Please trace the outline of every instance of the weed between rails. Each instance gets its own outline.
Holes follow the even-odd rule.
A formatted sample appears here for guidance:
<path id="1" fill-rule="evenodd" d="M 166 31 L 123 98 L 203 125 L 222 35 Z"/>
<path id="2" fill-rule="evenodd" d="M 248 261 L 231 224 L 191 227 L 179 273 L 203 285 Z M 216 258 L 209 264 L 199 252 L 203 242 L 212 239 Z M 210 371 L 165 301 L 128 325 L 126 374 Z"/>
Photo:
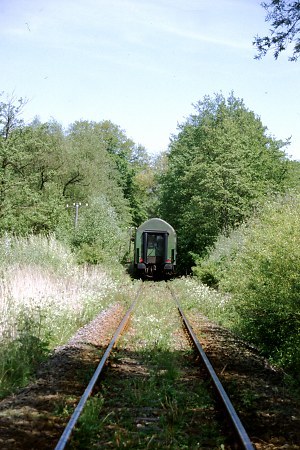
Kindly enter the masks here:
<path id="1" fill-rule="evenodd" d="M 120 342 L 112 358 L 104 379 L 99 386 L 99 391 L 86 407 L 77 431 L 69 447 L 73 449 L 95 448 L 166 449 L 191 449 L 204 448 L 215 449 L 220 448 L 224 441 L 214 415 L 214 406 L 206 385 L 199 377 L 199 368 L 195 365 L 192 352 L 183 334 L 179 336 L 178 331 L 181 325 L 177 312 L 164 283 L 157 283 L 150 288 L 146 287 L 145 294 L 132 318 L 132 327 Z"/>

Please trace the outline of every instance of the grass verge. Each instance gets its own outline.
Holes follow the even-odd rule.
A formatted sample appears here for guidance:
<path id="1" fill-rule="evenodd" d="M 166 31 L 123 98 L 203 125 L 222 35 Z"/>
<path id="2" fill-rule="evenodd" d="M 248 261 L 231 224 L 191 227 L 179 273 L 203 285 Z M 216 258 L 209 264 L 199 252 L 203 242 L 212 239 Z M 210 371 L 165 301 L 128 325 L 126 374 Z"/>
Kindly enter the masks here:
<path id="1" fill-rule="evenodd" d="M 44 238 L 37 236 L 26 238 L 11 238 L 5 237 L 0 240 L 0 295 L 0 398 L 4 396 L 27 383 L 37 365 L 47 357 L 51 349 L 63 343 L 79 328 L 87 323 L 98 313 L 114 302 L 125 300 L 122 292 L 128 288 L 130 291 L 130 280 L 124 275 L 118 274 L 118 282 L 100 266 L 90 267 L 77 265 L 70 251 L 53 238 Z"/>

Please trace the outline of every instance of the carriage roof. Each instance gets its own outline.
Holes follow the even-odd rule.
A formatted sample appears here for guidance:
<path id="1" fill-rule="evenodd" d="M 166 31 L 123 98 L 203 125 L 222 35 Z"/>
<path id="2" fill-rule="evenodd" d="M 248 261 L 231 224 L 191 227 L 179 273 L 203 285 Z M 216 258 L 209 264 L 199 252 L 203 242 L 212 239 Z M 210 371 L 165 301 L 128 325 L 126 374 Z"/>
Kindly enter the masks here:
<path id="1" fill-rule="evenodd" d="M 175 231 L 173 227 L 165 221 L 159 218 L 153 218 L 148 220 L 139 226 L 137 229 L 138 232 L 149 231 L 156 231 L 167 232 L 171 234 L 175 235 Z"/>

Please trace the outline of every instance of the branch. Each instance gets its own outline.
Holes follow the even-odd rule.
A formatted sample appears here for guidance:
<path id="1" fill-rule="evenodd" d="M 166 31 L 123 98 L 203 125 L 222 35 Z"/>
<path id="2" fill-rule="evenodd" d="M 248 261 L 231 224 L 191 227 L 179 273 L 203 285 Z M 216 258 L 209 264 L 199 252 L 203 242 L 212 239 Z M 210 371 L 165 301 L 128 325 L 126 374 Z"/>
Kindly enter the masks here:
<path id="1" fill-rule="evenodd" d="M 64 185 L 63 192 L 63 196 L 65 196 L 66 191 L 67 187 L 73 184 L 75 184 L 79 183 L 84 180 L 84 178 L 80 173 L 78 170 Z"/>

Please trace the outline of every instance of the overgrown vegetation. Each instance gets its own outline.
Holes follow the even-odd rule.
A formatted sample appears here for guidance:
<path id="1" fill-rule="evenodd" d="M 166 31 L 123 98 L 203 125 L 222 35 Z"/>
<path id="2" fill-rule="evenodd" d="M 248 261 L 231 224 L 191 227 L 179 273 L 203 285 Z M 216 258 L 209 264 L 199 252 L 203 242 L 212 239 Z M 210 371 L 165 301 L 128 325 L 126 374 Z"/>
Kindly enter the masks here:
<path id="1" fill-rule="evenodd" d="M 1 263 L 0 332 L 2 340 L 0 350 L 1 361 L 0 366 L 1 395 L 25 383 L 37 365 L 55 345 L 59 345 L 109 303 L 117 298 L 118 277 L 122 279 L 122 283 L 128 284 L 120 264 L 125 258 L 129 247 L 129 227 L 140 224 L 147 216 L 147 193 L 151 188 L 154 170 L 145 149 L 128 138 L 120 127 L 107 120 L 98 123 L 83 120 L 72 123 L 66 131 L 57 122 L 41 123 L 37 118 L 30 124 L 25 124 L 22 118 L 22 112 L 27 100 L 6 96 L 2 92 L 0 100 L 0 245 Z"/>
<path id="2" fill-rule="evenodd" d="M 120 127 L 106 120 L 101 122 L 78 121 L 72 124 L 65 131 L 57 122 L 41 123 L 36 119 L 30 124 L 25 124 L 21 118 L 22 109 L 27 105 L 25 99 L 8 98 L 0 104 L 0 235 L 5 232 L 20 235 L 55 232 L 59 234 L 69 235 L 73 222 L 72 218 L 74 211 L 65 207 L 74 203 L 91 204 L 99 203 L 99 198 L 103 199 L 102 204 L 115 211 L 115 218 L 120 228 L 125 229 L 130 222 L 138 226 L 147 216 L 147 208 L 143 200 L 146 187 L 137 181 L 138 174 L 151 164 L 144 148 L 135 144 L 128 138 Z M 89 212 L 90 217 L 94 212 L 94 221 L 98 219 L 98 212 L 96 207 Z M 89 208 L 82 208 L 79 215 L 84 217 Z"/>
<path id="3" fill-rule="evenodd" d="M 202 280 L 215 286 L 219 285 L 219 292 L 230 293 L 231 298 L 228 302 L 228 312 L 235 311 L 235 320 L 232 324 L 233 328 L 261 349 L 265 355 L 281 366 L 299 380 L 300 358 L 300 314 L 300 249 L 300 199 L 299 194 L 288 194 L 273 201 L 267 202 L 257 215 L 240 228 L 227 237 L 220 238 L 207 258 L 199 262 L 194 271 Z"/>
<path id="4" fill-rule="evenodd" d="M 79 427 L 69 448 L 91 448 L 93 445 L 103 447 L 144 449 L 149 448 L 177 449 L 196 448 L 223 448 L 225 441 L 213 412 L 214 404 L 205 381 L 199 379 L 199 368 L 193 366 L 193 352 L 187 341 L 182 341 L 177 335 L 181 322 L 176 308 L 164 283 L 153 283 L 150 289 L 148 283 L 134 313 L 131 324 L 134 331 L 123 336 L 112 358 L 112 365 L 101 385 L 100 391 L 95 398 L 90 399 L 82 415 Z M 123 360 L 123 364 L 119 370 L 114 368 Z"/>
<path id="5" fill-rule="evenodd" d="M 177 231 L 179 247 L 178 261 L 182 273 L 190 273 L 192 266 L 196 264 L 194 272 L 203 282 L 220 291 L 209 297 L 211 301 L 203 300 L 204 286 L 195 288 L 194 280 L 186 283 L 194 300 L 204 313 L 235 328 L 291 373 L 299 374 L 299 241 L 299 186 L 300 162 L 288 160 L 285 151 L 288 142 L 279 141 L 268 134 L 259 117 L 231 93 L 227 99 L 221 94 L 206 96 L 195 105 L 195 113 L 179 126 L 178 135 L 172 137 L 169 151 L 152 160 L 142 146 L 134 143 L 119 126 L 107 120 L 96 122 L 81 120 L 72 124 L 65 130 L 56 122 L 42 123 L 37 119 L 30 124 L 23 123 L 22 112 L 27 100 L 1 96 L 0 110 L 0 248 L 1 298 L 0 302 L 2 342 L 2 380 L 9 380 L 9 374 L 19 373 L 19 369 L 9 370 L 9 361 L 20 360 L 20 352 L 24 352 L 24 361 L 31 360 L 25 375 L 18 375 L 12 385 L 21 384 L 38 361 L 47 355 L 48 349 L 59 343 L 106 304 L 107 294 L 115 291 L 116 283 L 108 273 L 122 271 L 120 263 L 126 259 L 129 248 L 129 230 L 150 217 L 159 216 L 168 221 Z M 295 194 L 284 196 L 291 188 Z M 72 328 L 65 327 L 65 323 L 72 323 Z M 274 200 L 279 194 L 283 200 Z"/>
<path id="6" fill-rule="evenodd" d="M 0 397 L 12 390 L 25 384 L 37 366 L 55 346 L 62 344 L 80 327 L 92 319 L 95 315 L 114 301 L 120 301 L 118 294 L 119 283 L 129 285 L 129 281 L 121 275 L 121 267 L 116 273 L 116 266 L 113 279 L 108 271 L 100 266 L 95 267 L 78 266 L 74 256 L 68 248 L 60 243 L 53 237 L 47 238 L 39 236 L 31 236 L 27 238 L 15 238 L 6 236 L 0 240 L 0 336 L 1 340 L 0 351 Z"/>

